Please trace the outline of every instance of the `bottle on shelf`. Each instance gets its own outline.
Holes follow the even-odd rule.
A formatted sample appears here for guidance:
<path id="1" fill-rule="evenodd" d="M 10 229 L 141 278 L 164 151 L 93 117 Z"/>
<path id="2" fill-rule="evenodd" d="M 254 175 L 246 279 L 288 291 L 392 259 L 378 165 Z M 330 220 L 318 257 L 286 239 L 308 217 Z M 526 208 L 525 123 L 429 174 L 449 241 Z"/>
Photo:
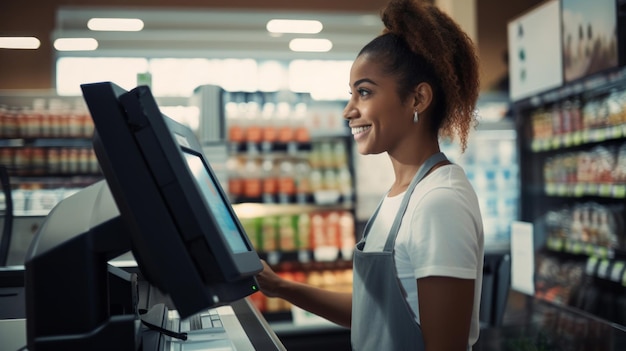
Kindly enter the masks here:
<path id="1" fill-rule="evenodd" d="M 262 170 L 262 203 L 275 203 L 277 202 L 279 183 L 279 173 L 278 168 L 274 159 L 271 155 L 264 155 L 261 168 Z"/>
<path id="2" fill-rule="evenodd" d="M 245 163 L 244 169 L 243 188 L 243 196 L 250 201 L 260 201 L 262 192 L 262 177 L 259 164 L 255 158 L 249 158 Z"/>
<path id="3" fill-rule="evenodd" d="M 279 166 L 280 174 L 278 180 L 278 202 L 283 204 L 292 203 L 292 200 L 295 195 L 296 191 L 295 176 L 295 172 L 293 163 L 291 159 L 286 158 L 281 161 Z"/>

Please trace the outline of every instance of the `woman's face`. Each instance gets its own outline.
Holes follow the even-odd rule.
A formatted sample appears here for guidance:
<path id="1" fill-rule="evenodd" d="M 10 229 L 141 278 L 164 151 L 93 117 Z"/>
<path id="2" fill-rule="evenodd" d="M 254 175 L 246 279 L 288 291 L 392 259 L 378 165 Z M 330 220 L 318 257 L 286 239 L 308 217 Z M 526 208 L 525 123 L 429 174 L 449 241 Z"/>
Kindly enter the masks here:
<path id="1" fill-rule="evenodd" d="M 376 154 L 384 152 L 392 153 L 400 143 L 404 139 L 410 135 L 409 131 L 413 130 L 413 99 L 408 99 L 403 103 L 397 93 L 397 85 L 395 77 L 383 73 L 376 61 L 369 59 L 367 55 L 361 55 L 353 63 L 350 74 L 350 87 L 351 97 L 344 111 L 344 116 L 348 121 L 359 152 L 363 154 Z"/>

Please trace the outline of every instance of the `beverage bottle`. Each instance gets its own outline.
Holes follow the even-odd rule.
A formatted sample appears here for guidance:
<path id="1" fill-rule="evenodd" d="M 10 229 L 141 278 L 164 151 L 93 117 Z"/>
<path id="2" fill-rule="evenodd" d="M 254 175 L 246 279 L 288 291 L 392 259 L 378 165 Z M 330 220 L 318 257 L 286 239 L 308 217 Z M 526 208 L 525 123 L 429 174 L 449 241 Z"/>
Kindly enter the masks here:
<path id="1" fill-rule="evenodd" d="M 278 186 L 278 191 L 279 203 L 289 203 L 293 202 L 293 198 L 295 194 L 296 189 L 294 173 L 294 167 L 292 161 L 289 159 L 285 159 L 280 162 L 279 168 L 280 172 Z"/>
<path id="2" fill-rule="evenodd" d="M 244 168 L 245 172 L 244 185 L 243 189 L 244 193 L 244 197 L 251 201 L 260 201 L 261 197 L 262 188 L 262 184 L 260 168 L 258 162 L 254 159 L 251 158 L 247 160 Z"/>
<path id="3" fill-rule="evenodd" d="M 296 232 L 295 223 L 291 215 L 281 215 L 278 220 L 278 228 L 279 242 L 280 250 L 284 252 L 287 251 L 296 251 Z"/>
<path id="4" fill-rule="evenodd" d="M 276 203 L 277 199 L 278 189 L 278 176 L 279 176 L 275 162 L 273 158 L 269 155 L 266 155 L 261 165 L 262 171 L 263 182 L 262 187 L 262 201 L 265 203 Z"/>
<path id="5" fill-rule="evenodd" d="M 350 212 L 346 211 L 342 211 L 339 220 L 339 240 L 342 258 L 349 261 L 352 257 L 355 245 L 355 234 L 354 217 Z"/>

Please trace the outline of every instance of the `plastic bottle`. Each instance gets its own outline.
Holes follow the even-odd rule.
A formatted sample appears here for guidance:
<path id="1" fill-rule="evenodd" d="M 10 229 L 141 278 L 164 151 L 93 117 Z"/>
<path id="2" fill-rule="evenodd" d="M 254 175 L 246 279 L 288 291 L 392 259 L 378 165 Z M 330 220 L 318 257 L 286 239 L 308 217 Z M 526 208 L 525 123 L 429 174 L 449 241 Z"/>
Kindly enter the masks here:
<path id="1" fill-rule="evenodd" d="M 337 176 L 338 187 L 343 203 L 348 204 L 348 205 L 353 203 L 353 186 L 352 175 L 347 166 L 339 168 Z"/>
<path id="2" fill-rule="evenodd" d="M 278 185 L 278 178 L 279 174 L 274 160 L 270 155 L 266 155 L 263 160 L 261 167 L 262 171 L 262 201 L 265 203 L 277 203 Z"/>
<path id="3" fill-rule="evenodd" d="M 262 147 L 263 151 L 269 151 L 272 149 L 272 145 L 277 141 L 278 137 L 278 132 L 276 123 L 276 107 L 274 102 L 270 101 L 264 103 L 261 114 L 262 126 Z"/>
<path id="4" fill-rule="evenodd" d="M 226 166 L 228 174 L 228 193 L 231 201 L 236 201 L 244 194 L 243 191 L 244 187 L 243 180 L 241 173 L 242 164 L 239 158 L 235 157 L 231 157 L 226 161 Z"/>
<path id="5" fill-rule="evenodd" d="M 355 234 L 354 217 L 350 212 L 346 211 L 342 211 L 339 220 L 339 228 L 340 246 L 342 258 L 349 261 L 352 257 L 355 245 Z"/>
<path id="6" fill-rule="evenodd" d="M 261 250 L 267 253 L 275 251 L 278 249 L 277 240 L 277 221 L 275 216 L 266 216 L 261 219 L 261 242 L 262 240 Z"/>
<path id="7" fill-rule="evenodd" d="M 294 167 L 292 162 L 289 158 L 281 161 L 279 166 L 280 172 L 278 186 L 278 193 L 279 203 L 292 203 L 295 195 L 296 188 L 295 181 Z"/>
<path id="8" fill-rule="evenodd" d="M 303 213 L 298 216 L 297 221 L 297 238 L 296 245 L 299 250 L 307 250 L 311 248 L 311 224 L 310 215 L 307 213 Z"/>
<path id="9" fill-rule="evenodd" d="M 302 102 L 296 104 L 294 116 L 295 120 L 294 127 L 294 138 L 296 142 L 301 143 L 306 143 L 310 142 L 310 132 L 306 122 L 308 114 L 308 107 L 306 103 Z"/>
<path id="10" fill-rule="evenodd" d="M 246 161 L 244 168 L 244 184 L 243 189 L 244 197 L 251 201 L 260 201 L 262 192 L 262 182 L 260 168 L 258 162 L 254 159 L 251 158 Z"/>
<path id="11" fill-rule="evenodd" d="M 286 102 L 279 102 L 277 108 L 277 114 L 278 136 L 278 141 L 282 143 L 289 143 L 294 141 L 294 130 L 292 125 L 291 116 L 292 113 L 290 104 Z"/>
<path id="12" fill-rule="evenodd" d="M 296 232 L 295 223 L 291 215 L 281 215 L 278 220 L 278 226 L 279 246 L 280 250 L 284 252 L 289 251 L 296 251 Z"/>
<path id="13" fill-rule="evenodd" d="M 295 172 L 296 176 L 296 202 L 300 204 L 304 204 L 308 203 L 311 194 L 310 171 L 311 169 L 307 161 L 301 161 L 297 163 Z"/>
<path id="14" fill-rule="evenodd" d="M 228 131 L 228 138 L 229 142 L 236 143 L 240 143 L 244 141 L 245 135 L 244 127 L 243 127 L 241 119 L 240 108 L 236 100 L 236 94 L 226 93 L 224 99 L 228 101 L 225 104 L 225 110 L 226 120 Z"/>
<path id="15" fill-rule="evenodd" d="M 261 143 L 262 139 L 263 133 L 260 115 L 261 103 L 261 96 L 258 94 L 251 94 L 245 108 L 246 128 L 246 139 L 248 143 L 248 150 L 251 150 Z"/>

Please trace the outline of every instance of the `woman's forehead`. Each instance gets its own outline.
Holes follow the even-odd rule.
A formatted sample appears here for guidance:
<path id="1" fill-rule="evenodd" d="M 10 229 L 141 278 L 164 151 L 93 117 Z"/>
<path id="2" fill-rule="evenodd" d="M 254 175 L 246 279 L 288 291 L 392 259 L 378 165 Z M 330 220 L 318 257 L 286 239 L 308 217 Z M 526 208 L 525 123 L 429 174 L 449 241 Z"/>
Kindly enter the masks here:
<path id="1" fill-rule="evenodd" d="M 372 59 L 370 55 L 361 55 L 355 59 L 352 65 L 351 72 L 351 79 L 359 79 L 364 77 L 355 77 L 355 75 L 366 75 L 372 78 L 376 76 L 380 76 L 383 72 L 381 69 L 381 63 L 376 60 Z"/>

